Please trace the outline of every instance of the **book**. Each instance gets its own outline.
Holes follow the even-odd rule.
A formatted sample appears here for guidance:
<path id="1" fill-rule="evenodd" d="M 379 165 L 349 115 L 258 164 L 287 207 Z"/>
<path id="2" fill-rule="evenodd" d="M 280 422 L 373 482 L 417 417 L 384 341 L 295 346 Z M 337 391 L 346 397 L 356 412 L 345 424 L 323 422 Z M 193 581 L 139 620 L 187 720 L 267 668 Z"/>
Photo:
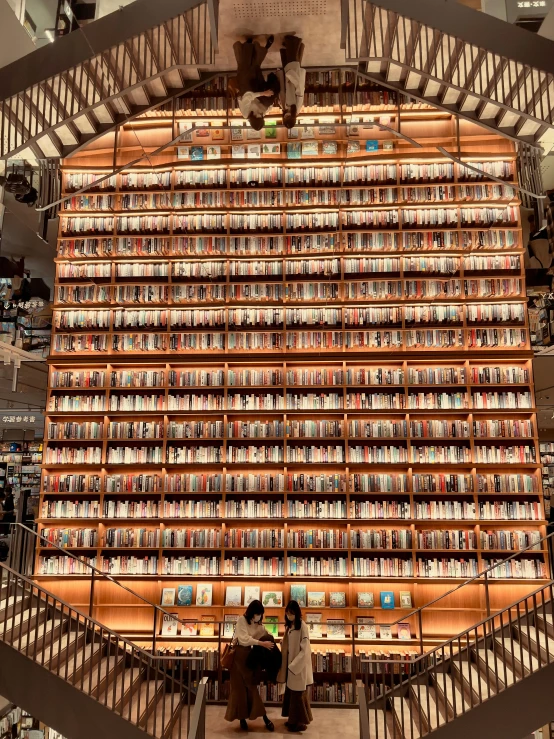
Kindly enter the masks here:
<path id="1" fill-rule="evenodd" d="M 378 140 L 373 140 L 370 139 L 366 140 L 366 150 L 367 152 L 371 152 L 378 151 Z"/>
<path id="2" fill-rule="evenodd" d="M 264 625 L 268 633 L 274 637 L 278 637 L 278 624 L 279 616 L 266 616 L 264 621 Z"/>
<path id="3" fill-rule="evenodd" d="M 265 131 L 264 129 L 266 139 L 276 139 L 277 137 L 277 126 L 275 122 L 271 123 L 271 122 L 265 124 Z"/>
<path id="4" fill-rule="evenodd" d="M 345 638 L 345 623 L 344 619 L 327 619 L 327 638 L 338 639 Z"/>
<path id="5" fill-rule="evenodd" d="M 287 143 L 287 159 L 301 159 L 301 143 Z"/>
<path id="6" fill-rule="evenodd" d="M 197 585 L 196 604 L 198 606 L 212 606 L 212 598 L 213 588 L 211 583 L 200 583 Z"/>
<path id="7" fill-rule="evenodd" d="M 224 133 L 222 128 L 213 128 L 211 132 L 212 134 L 212 141 L 221 140 L 225 139 L 224 138 Z"/>
<path id="8" fill-rule="evenodd" d="M 357 141 L 349 141 L 347 145 L 347 154 L 352 154 L 361 152 L 360 151 L 360 143 Z"/>
<path id="9" fill-rule="evenodd" d="M 236 624 L 238 620 L 239 616 L 238 614 L 225 614 L 224 619 L 223 638 L 232 638 L 235 630 Z"/>
<path id="10" fill-rule="evenodd" d="M 388 115 L 383 115 L 379 117 L 379 123 L 383 125 L 390 125 L 391 121 L 391 117 Z"/>
<path id="11" fill-rule="evenodd" d="M 179 585 L 177 589 L 177 606 L 192 606 L 193 590 L 192 585 Z"/>
<path id="12" fill-rule="evenodd" d="M 262 134 L 261 130 L 258 131 L 254 129 L 249 126 L 246 127 L 247 136 L 247 140 L 259 140 L 262 138 Z"/>
<path id="13" fill-rule="evenodd" d="M 380 596 L 381 608 L 386 609 L 394 609 L 395 605 L 394 597 L 394 593 L 391 591 L 381 591 Z"/>
<path id="14" fill-rule="evenodd" d="M 298 139 L 300 134 L 300 130 L 298 127 L 294 127 L 290 129 L 288 129 L 288 138 L 291 139 Z"/>
<path id="15" fill-rule="evenodd" d="M 242 586 L 227 586 L 226 589 L 225 605 L 234 607 L 241 606 L 242 600 Z"/>
<path id="16" fill-rule="evenodd" d="M 412 600 L 410 591 L 400 591 L 399 595 L 400 601 L 400 608 L 412 608 Z"/>
<path id="17" fill-rule="evenodd" d="M 183 622 L 181 626 L 181 636 L 197 636 L 198 630 L 196 622 Z"/>
<path id="18" fill-rule="evenodd" d="M 207 159 L 209 160 L 220 159 L 221 157 L 221 147 L 219 146 L 207 146 L 206 151 L 207 149 Z"/>
<path id="19" fill-rule="evenodd" d="M 309 630 L 310 638 L 323 638 L 322 623 L 322 613 L 307 613 L 305 617 L 306 624 L 308 625 Z"/>
<path id="20" fill-rule="evenodd" d="M 201 146 L 191 146 L 190 149 L 191 161 L 200 161 L 204 159 L 204 148 Z"/>
<path id="21" fill-rule="evenodd" d="M 175 595 L 176 591 L 175 588 L 163 588 L 162 592 L 161 603 L 162 606 L 175 606 Z"/>
<path id="22" fill-rule="evenodd" d="M 388 151 L 392 151 L 394 148 L 394 141 L 390 140 L 384 140 L 383 143 L 383 149 Z"/>
<path id="23" fill-rule="evenodd" d="M 346 607 L 346 593 L 339 591 L 337 592 L 330 592 L 329 597 L 329 606 L 332 608 L 341 608 Z"/>
<path id="24" fill-rule="evenodd" d="M 246 158 L 246 146 L 242 145 L 233 145 L 232 148 L 231 152 L 232 158 Z"/>
<path id="25" fill-rule="evenodd" d="M 243 139 L 243 128 L 241 127 L 234 126 L 232 127 L 231 128 L 231 141 L 242 141 Z"/>
<path id="26" fill-rule="evenodd" d="M 357 630 L 358 634 L 358 638 L 363 639 L 376 639 L 376 634 L 375 619 L 372 617 L 357 617 L 357 622 L 358 626 Z"/>
<path id="27" fill-rule="evenodd" d="M 281 152 L 281 147 L 279 143 L 264 143 L 262 146 L 262 153 L 268 155 L 279 155 Z"/>
<path id="28" fill-rule="evenodd" d="M 215 632 L 215 616 L 207 615 L 202 615 L 200 621 L 199 636 L 214 636 Z"/>
<path id="29" fill-rule="evenodd" d="M 354 125 L 350 124 L 348 125 L 347 126 L 347 135 L 350 136 L 359 136 L 360 134 L 360 126 L 358 125 Z"/>
<path id="30" fill-rule="evenodd" d="M 309 157 L 316 157 L 319 152 L 318 141 L 303 141 L 302 144 L 302 156 Z"/>
<path id="31" fill-rule="evenodd" d="M 262 591 L 262 603 L 264 607 L 283 607 L 283 591 Z"/>
<path id="32" fill-rule="evenodd" d="M 307 594 L 305 585 L 291 585 L 290 599 L 295 601 L 302 607 L 306 607 L 307 603 Z"/>
<path id="33" fill-rule="evenodd" d="M 392 638 L 392 630 L 391 626 L 385 626 L 381 625 L 380 628 L 380 634 L 379 632 L 380 639 L 387 640 L 393 639 Z"/>
<path id="34" fill-rule="evenodd" d="M 374 608 L 374 596 L 373 592 L 358 592 L 357 597 L 357 604 L 358 608 Z"/>
<path id="35" fill-rule="evenodd" d="M 196 136 L 199 138 L 209 138 L 211 134 L 210 126 L 209 122 L 205 121 L 198 121 L 196 125 Z"/>
<path id="36" fill-rule="evenodd" d="M 411 633 L 410 624 L 406 622 L 402 622 L 397 624 L 397 631 L 398 639 L 403 640 L 411 640 Z"/>
<path id="37" fill-rule="evenodd" d="M 260 600 L 260 586 L 245 586 L 244 601 L 244 606 L 247 607 L 252 601 L 256 600 Z"/>
<path id="38" fill-rule="evenodd" d="M 177 619 L 178 613 L 173 613 L 171 614 L 163 614 L 162 626 L 162 630 L 161 632 L 162 636 L 176 636 L 178 623 Z"/>
<path id="39" fill-rule="evenodd" d="M 180 140 L 186 142 L 192 142 L 193 138 L 193 131 L 195 127 L 195 123 L 187 121 L 179 121 L 179 132 L 181 135 Z"/>
<path id="40" fill-rule="evenodd" d="M 315 136 L 315 130 L 313 126 L 304 126 L 301 130 L 301 138 L 304 139 L 313 139 Z"/>
<path id="41" fill-rule="evenodd" d="M 247 146 L 247 159 L 261 159 L 261 145 L 257 144 L 251 144 Z"/>
<path id="42" fill-rule="evenodd" d="M 325 592 L 307 592 L 307 606 L 320 608 L 325 607 L 326 596 Z"/>
<path id="43" fill-rule="evenodd" d="M 190 147 L 186 146 L 180 146 L 178 147 L 177 148 L 177 159 L 189 159 L 190 157 Z"/>
<path id="44" fill-rule="evenodd" d="M 334 135 L 336 132 L 336 126 L 334 125 L 319 125 L 318 131 L 319 135 Z"/>
<path id="45" fill-rule="evenodd" d="M 333 141 L 322 141 L 322 153 L 329 155 L 336 155 L 338 151 L 338 146 L 337 142 Z"/>

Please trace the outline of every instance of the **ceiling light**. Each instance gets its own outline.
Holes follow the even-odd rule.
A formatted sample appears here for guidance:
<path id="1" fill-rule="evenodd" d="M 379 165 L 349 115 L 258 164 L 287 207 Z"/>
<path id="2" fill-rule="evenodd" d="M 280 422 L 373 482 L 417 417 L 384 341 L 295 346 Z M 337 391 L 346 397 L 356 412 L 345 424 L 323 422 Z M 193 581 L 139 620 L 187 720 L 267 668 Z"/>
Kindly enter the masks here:
<path id="1" fill-rule="evenodd" d="M 54 42 L 55 38 L 55 29 L 45 29 L 44 33 L 45 33 L 46 38 L 52 43 Z"/>

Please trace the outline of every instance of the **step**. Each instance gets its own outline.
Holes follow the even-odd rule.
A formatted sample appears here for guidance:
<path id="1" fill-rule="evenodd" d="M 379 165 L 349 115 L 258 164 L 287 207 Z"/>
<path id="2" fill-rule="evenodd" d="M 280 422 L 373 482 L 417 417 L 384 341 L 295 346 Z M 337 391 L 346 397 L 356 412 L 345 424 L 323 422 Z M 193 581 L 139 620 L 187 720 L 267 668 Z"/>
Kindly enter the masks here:
<path id="1" fill-rule="evenodd" d="M 413 711 L 416 723 L 422 723 L 423 727 L 429 730 L 435 730 L 445 722 L 440 699 L 436 693 L 434 688 L 428 685 L 420 684 L 412 686 L 412 695 Z"/>
<path id="2" fill-rule="evenodd" d="M 451 717 L 458 716 L 468 710 L 470 705 L 467 698 L 464 694 L 460 683 L 448 672 L 437 672 L 434 676 L 435 688 L 440 693 L 442 698 L 447 701 L 447 708 Z"/>
<path id="3" fill-rule="evenodd" d="M 170 734 L 175 723 L 178 722 L 178 717 L 181 710 L 179 703 L 179 695 L 160 694 L 158 699 L 149 717 L 146 728 L 147 732 L 152 736 L 160 738 L 166 734 Z"/>
<path id="4" fill-rule="evenodd" d="M 481 662 L 482 669 L 486 671 L 488 659 L 488 666 L 490 678 L 496 693 L 496 678 L 494 677 L 497 670 L 498 674 L 499 687 L 509 687 L 516 682 L 516 676 L 506 661 L 502 659 L 500 654 L 489 649 L 481 649 L 476 652 Z"/>
<path id="5" fill-rule="evenodd" d="M 543 665 L 548 661 L 554 661 L 554 639 L 550 638 L 537 626 L 522 625 L 517 627 L 516 631 L 521 634 L 521 640 L 524 646 L 528 648 L 538 660 L 539 648 L 540 646 L 540 652 L 541 662 Z"/>
<path id="6" fill-rule="evenodd" d="M 6 619 L 0 624 L 0 628 L 3 640 L 17 648 L 19 637 L 30 630 L 34 630 L 36 626 L 46 615 L 46 609 L 44 606 L 35 608 L 27 608 Z"/>
<path id="7" fill-rule="evenodd" d="M 396 733 L 393 729 L 393 735 L 400 739 L 418 739 L 425 733 L 419 729 L 419 712 L 415 704 L 410 701 L 408 697 L 395 697 L 392 702 L 393 717 L 396 727 Z"/>
<path id="8" fill-rule="evenodd" d="M 463 686 L 466 692 L 466 699 L 469 694 L 473 693 L 473 701 L 469 700 L 469 707 L 473 702 L 473 706 L 493 696 L 494 694 L 493 686 L 490 686 L 490 694 L 489 691 L 489 683 L 484 674 L 480 670 L 477 664 L 467 661 L 467 654 L 465 659 L 458 661 L 454 660 L 453 664 L 458 679 L 460 679 L 460 669 Z"/>
<path id="9" fill-rule="evenodd" d="M 67 621 L 56 617 L 56 620 L 49 620 L 41 624 L 37 628 L 33 623 L 30 627 L 30 630 L 17 640 L 16 646 L 18 650 L 27 654 L 31 654 L 35 660 L 42 663 L 43 659 L 42 655 L 46 653 L 46 649 L 50 646 L 55 644 L 56 639 L 67 630 Z"/>
<path id="10" fill-rule="evenodd" d="M 533 655 L 519 642 L 515 638 L 503 637 L 495 637 L 495 649 L 503 659 L 504 651 L 507 659 L 511 660 L 511 667 L 522 676 L 528 674 L 531 668 L 538 669 L 538 659 Z"/>
<path id="11" fill-rule="evenodd" d="M 554 619 L 552 613 L 543 613 L 540 609 L 539 611 L 540 615 L 536 615 L 535 617 L 537 625 L 543 632 L 547 633 L 549 637 L 554 638 Z"/>

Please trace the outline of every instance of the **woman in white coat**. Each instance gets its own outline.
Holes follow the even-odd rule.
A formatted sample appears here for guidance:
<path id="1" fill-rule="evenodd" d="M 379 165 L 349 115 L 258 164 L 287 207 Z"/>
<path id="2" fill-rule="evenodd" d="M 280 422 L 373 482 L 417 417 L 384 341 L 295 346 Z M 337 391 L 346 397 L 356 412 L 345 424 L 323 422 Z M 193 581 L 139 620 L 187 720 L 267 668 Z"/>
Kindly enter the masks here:
<path id="1" fill-rule="evenodd" d="M 282 715 L 289 718 L 285 725 L 290 732 L 297 732 L 304 731 L 313 718 L 310 706 L 307 688 L 313 683 L 312 661 L 308 627 L 302 619 L 301 609 L 297 601 L 292 600 L 288 603 L 285 613 L 286 628 L 282 644 L 282 665 L 277 679 L 278 683 L 285 684 L 285 692 L 283 702 Z"/>

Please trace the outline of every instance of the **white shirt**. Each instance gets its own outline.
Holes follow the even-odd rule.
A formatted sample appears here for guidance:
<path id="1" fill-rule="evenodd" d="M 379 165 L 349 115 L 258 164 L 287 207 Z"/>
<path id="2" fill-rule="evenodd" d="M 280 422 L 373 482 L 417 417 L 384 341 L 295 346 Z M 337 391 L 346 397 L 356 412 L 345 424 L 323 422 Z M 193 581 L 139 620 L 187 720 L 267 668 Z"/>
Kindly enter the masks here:
<path id="1" fill-rule="evenodd" d="M 267 633 L 265 627 L 260 623 L 254 623 L 253 621 L 249 624 L 244 616 L 240 616 L 237 622 L 235 632 L 235 638 L 238 642 L 240 646 L 253 646 L 260 645 L 261 641 L 260 642 L 261 637 Z"/>
<path id="2" fill-rule="evenodd" d="M 281 104 L 283 108 L 289 108 L 293 105 L 297 105 L 297 112 L 300 112 L 303 104 L 304 98 L 306 74 L 306 70 L 301 67 L 299 62 L 295 61 L 286 65 L 284 69 L 284 76 L 282 72 L 279 75 L 281 85 L 280 98 Z"/>
<path id="3" fill-rule="evenodd" d="M 256 93 L 249 91 L 242 96 L 238 98 L 238 102 L 241 113 L 245 119 L 248 119 L 250 113 L 253 113 L 257 116 L 263 116 L 266 112 L 267 108 L 260 102 L 258 98 L 263 97 L 270 98 L 260 93 Z"/>

